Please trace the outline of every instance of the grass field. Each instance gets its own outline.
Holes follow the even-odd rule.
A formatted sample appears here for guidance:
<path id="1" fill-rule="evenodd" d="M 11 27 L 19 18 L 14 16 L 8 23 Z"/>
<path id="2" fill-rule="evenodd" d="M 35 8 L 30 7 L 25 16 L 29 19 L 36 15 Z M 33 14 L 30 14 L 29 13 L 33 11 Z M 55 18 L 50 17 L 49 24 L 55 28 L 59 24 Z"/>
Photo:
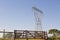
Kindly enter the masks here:
<path id="1" fill-rule="evenodd" d="M 43 39 L 35 38 L 37 39 L 33 38 L 29 38 L 27 39 L 29 40 L 45 40 Z M 23 39 L 15 39 L 18 40 L 28 40 L 26 39 L 25 38 Z"/>

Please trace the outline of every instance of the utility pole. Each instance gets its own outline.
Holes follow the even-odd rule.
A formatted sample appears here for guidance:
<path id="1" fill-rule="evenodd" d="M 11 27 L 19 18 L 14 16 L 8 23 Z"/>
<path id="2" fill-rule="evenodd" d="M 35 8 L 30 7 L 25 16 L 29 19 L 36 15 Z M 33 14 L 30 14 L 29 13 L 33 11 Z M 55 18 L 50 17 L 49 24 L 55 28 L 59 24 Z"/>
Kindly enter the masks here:
<path id="1" fill-rule="evenodd" d="M 5 40 L 5 28 L 3 31 L 3 39 Z"/>

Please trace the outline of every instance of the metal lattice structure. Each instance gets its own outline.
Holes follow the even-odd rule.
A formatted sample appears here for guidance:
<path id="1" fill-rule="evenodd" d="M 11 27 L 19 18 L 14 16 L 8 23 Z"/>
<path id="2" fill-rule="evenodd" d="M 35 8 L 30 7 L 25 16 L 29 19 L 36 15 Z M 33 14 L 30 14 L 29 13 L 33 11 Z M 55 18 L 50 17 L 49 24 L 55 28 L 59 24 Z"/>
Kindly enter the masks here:
<path id="1" fill-rule="evenodd" d="M 43 16 L 43 12 L 35 7 L 32 7 L 33 11 L 34 11 L 34 15 L 36 20 L 36 31 L 42 31 L 41 21 Z"/>

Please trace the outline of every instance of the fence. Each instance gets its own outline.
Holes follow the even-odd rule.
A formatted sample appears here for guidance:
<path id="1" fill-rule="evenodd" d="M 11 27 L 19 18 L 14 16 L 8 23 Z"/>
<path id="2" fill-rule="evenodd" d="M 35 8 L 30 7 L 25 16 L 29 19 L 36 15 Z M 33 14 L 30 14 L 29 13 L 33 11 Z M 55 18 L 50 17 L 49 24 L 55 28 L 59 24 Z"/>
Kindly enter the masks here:
<path id="1" fill-rule="evenodd" d="M 3 36 L 1 37 L 0 38 L 0 40 L 14 40 L 14 32 L 7 32 L 4 30 L 5 31 L 0 31 L 0 36 Z"/>
<path id="2" fill-rule="evenodd" d="M 1 39 L 0 37 L 0 40 L 47 40 L 47 32 L 43 31 L 33 31 L 21 30 L 14 30 L 14 32 L 7 32 L 4 30 L 5 31 L 0 31 L 1 34 L 3 34 Z"/>
<path id="3" fill-rule="evenodd" d="M 33 31 L 21 30 L 14 30 L 14 40 L 47 40 L 47 32 L 43 31 Z"/>

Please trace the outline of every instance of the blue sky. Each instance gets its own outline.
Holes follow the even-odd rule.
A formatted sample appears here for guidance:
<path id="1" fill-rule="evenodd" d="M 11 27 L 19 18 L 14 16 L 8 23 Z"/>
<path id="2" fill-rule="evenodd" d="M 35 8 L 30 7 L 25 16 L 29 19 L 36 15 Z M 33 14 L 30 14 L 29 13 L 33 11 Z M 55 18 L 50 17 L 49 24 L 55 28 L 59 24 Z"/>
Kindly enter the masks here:
<path id="1" fill-rule="evenodd" d="M 0 30 L 1 30 L 5 29 L 10 31 L 11 30 L 17 29 L 22 30 L 34 30 L 35 28 L 35 21 L 34 14 L 32 10 L 33 5 L 34 6 L 38 8 L 44 12 L 44 16 L 42 20 L 42 29 L 46 31 L 53 28 L 58 29 L 60 29 L 60 0 L 0 0 Z"/>

